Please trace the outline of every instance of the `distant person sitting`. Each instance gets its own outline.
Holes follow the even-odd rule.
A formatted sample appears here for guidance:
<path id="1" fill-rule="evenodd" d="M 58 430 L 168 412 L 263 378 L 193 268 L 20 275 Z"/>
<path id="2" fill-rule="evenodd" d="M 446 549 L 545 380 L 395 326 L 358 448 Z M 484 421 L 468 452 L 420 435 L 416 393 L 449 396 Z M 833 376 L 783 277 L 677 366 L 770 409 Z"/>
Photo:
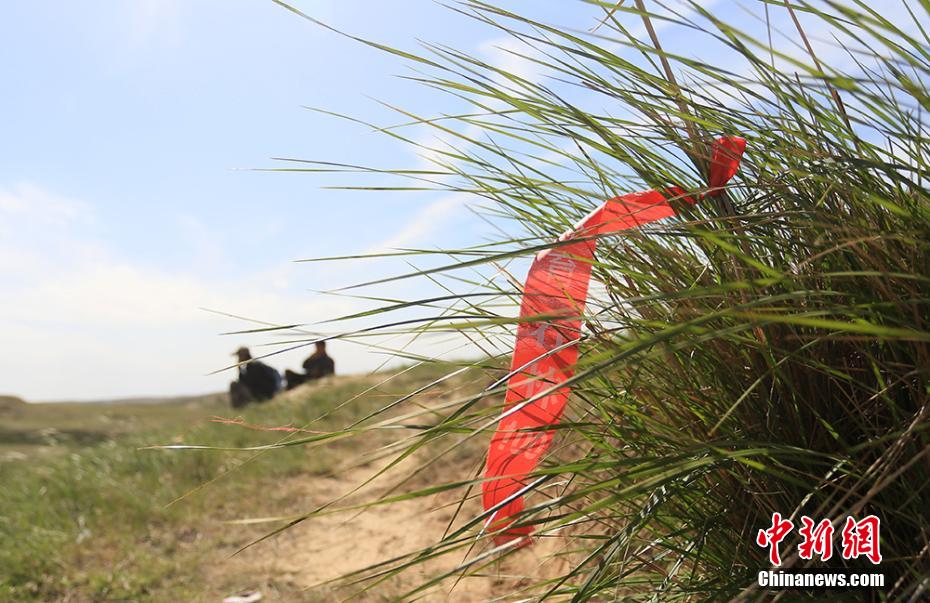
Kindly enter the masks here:
<path id="1" fill-rule="evenodd" d="M 326 344 L 323 340 L 315 343 L 315 352 L 304 361 L 303 366 L 305 373 L 301 373 L 289 370 L 284 371 L 287 384 L 287 389 L 292 389 L 300 384 L 334 374 L 334 360 L 326 353 Z"/>
<path id="2" fill-rule="evenodd" d="M 235 408 L 242 407 L 252 402 L 262 402 L 274 396 L 281 388 L 281 377 L 277 370 L 257 360 L 253 360 L 248 348 L 240 347 L 235 354 L 240 364 L 239 369 L 239 379 L 230 384 L 230 403 Z"/>

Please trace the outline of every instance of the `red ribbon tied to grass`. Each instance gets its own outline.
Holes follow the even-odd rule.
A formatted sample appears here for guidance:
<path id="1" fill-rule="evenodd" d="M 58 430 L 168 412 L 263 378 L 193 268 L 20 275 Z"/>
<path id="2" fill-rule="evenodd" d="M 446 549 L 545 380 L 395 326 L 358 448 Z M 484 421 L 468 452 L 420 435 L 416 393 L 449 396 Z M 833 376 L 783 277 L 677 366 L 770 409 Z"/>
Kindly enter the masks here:
<path id="1" fill-rule="evenodd" d="M 543 250 L 536 255 L 525 282 L 515 345 L 503 411 L 489 448 L 483 490 L 484 511 L 492 511 L 488 523 L 498 545 L 529 536 L 533 526 L 512 526 L 514 519 L 524 508 L 521 490 L 528 486 L 527 478 L 538 465 L 554 435 L 553 427 L 557 424 L 570 394 L 570 385 L 558 387 L 573 375 L 578 356 L 578 345 L 595 249 L 598 235 L 634 228 L 675 215 L 669 198 L 676 198 L 692 204 L 697 202 L 678 187 L 662 191 L 653 190 L 629 194 L 606 201 L 560 238 L 561 245 Z M 742 137 L 725 137 L 714 141 L 707 195 L 717 195 L 737 171 L 746 143 Z"/>

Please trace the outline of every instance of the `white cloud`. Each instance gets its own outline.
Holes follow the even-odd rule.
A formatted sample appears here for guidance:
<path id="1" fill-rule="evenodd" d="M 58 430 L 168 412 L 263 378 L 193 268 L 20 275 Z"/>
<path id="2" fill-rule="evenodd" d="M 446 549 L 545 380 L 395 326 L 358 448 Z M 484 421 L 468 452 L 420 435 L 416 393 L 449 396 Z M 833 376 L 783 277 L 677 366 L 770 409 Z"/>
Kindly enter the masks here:
<path id="1" fill-rule="evenodd" d="M 158 267 L 131 261 L 112 248 L 90 227 L 96 222 L 87 204 L 51 193 L 33 184 L 23 183 L 0 191 L 0 329 L 4 334 L 4 344 L 0 350 L 0 390 L 35 399 L 118 397 L 143 394 L 196 392 L 224 388 L 229 375 L 206 378 L 202 375 L 226 364 L 230 350 L 245 342 L 266 342 L 269 338 L 217 337 L 220 332 L 255 326 L 204 312 L 202 306 L 257 319 L 297 322 L 334 316 L 352 310 L 352 301 L 322 299 L 288 288 L 289 273 L 299 269 L 293 265 L 243 274 L 231 280 L 217 280 L 207 271 L 170 272 Z M 365 362 L 356 357 L 347 363 L 358 370 Z M 296 364 L 301 352 L 288 358 Z"/>
<path id="2" fill-rule="evenodd" d="M 0 330 L 4 335 L 4 345 L 0 347 L 0 393 L 11 393 L 31 400 L 120 398 L 143 395 L 167 395 L 224 390 L 232 374 L 206 375 L 231 363 L 230 352 L 240 345 L 253 345 L 253 353 L 268 353 L 281 348 L 266 345 L 283 339 L 269 334 L 218 336 L 225 332 L 262 326 L 202 310 L 208 308 L 238 316 L 280 324 L 310 323 L 368 309 L 368 303 L 347 297 L 322 296 L 307 292 L 302 284 L 314 266 L 283 262 L 227 278 L 216 277 L 220 272 L 193 260 L 183 271 L 133 261 L 111 245 L 92 227 L 97 221 L 87 204 L 54 194 L 30 183 L 0 189 Z M 405 228 L 382 242 L 382 246 L 408 246 L 428 238 L 440 224 L 447 224 L 462 206 L 464 198 L 452 194 L 424 207 Z M 383 353 L 337 340 L 331 348 L 341 374 L 375 369 L 387 358 Z M 207 256 L 228 257 L 218 238 L 198 221 L 180 220 L 179 232 L 192 227 L 195 235 L 209 237 Z M 430 337 L 419 339 L 411 352 L 438 355 L 453 348 Z M 274 356 L 269 362 L 278 368 L 297 367 L 308 351 L 299 350 Z M 407 335 L 368 340 L 398 349 L 410 340 Z M 329 330 L 361 326 L 342 323 Z M 197 245 L 189 245 L 197 256 Z"/>
<path id="3" fill-rule="evenodd" d="M 59 224 L 67 223 L 79 218 L 86 220 L 91 219 L 91 211 L 89 206 L 76 200 L 50 193 L 33 184 L 24 182 L 15 184 L 10 191 L 0 190 L 0 220 L 11 214 L 28 215 L 39 222 Z M 2 219 L 0 226 L 6 221 Z"/>
<path id="4" fill-rule="evenodd" d="M 368 253 L 376 253 L 391 249 L 408 248 L 425 241 L 434 241 L 438 232 L 459 214 L 465 207 L 468 199 L 467 195 L 460 193 L 453 193 L 431 202 L 414 215 L 403 228 L 370 248 Z"/>
<path id="5" fill-rule="evenodd" d="M 489 65 L 518 76 L 533 84 L 543 78 L 544 68 L 532 59 L 541 56 L 533 47 L 516 38 L 507 36 L 487 40 L 478 45 L 478 51 Z M 468 141 L 485 135 L 483 128 L 475 124 L 470 124 L 461 129 L 461 135 L 455 135 L 429 125 L 424 125 L 414 137 L 414 141 L 417 145 L 418 169 L 433 169 L 439 164 L 447 164 L 452 160 L 444 153 L 449 152 L 457 154 L 463 153 L 474 146 Z M 487 72 L 496 86 L 515 89 L 516 85 L 503 74 Z M 510 108 L 505 102 L 495 98 L 491 99 L 484 98 L 483 102 L 493 111 L 500 111 Z M 451 122 L 442 122 L 442 127 L 448 127 Z"/>
<path id="6" fill-rule="evenodd" d="M 531 82 L 538 82 L 543 76 L 543 67 L 533 59 L 541 57 L 537 50 L 522 40 L 511 36 L 507 36 L 488 40 L 479 45 L 479 51 L 487 57 L 490 64 L 500 70 Z M 503 75 L 495 74 L 494 79 L 498 85 L 513 85 L 512 81 Z"/>

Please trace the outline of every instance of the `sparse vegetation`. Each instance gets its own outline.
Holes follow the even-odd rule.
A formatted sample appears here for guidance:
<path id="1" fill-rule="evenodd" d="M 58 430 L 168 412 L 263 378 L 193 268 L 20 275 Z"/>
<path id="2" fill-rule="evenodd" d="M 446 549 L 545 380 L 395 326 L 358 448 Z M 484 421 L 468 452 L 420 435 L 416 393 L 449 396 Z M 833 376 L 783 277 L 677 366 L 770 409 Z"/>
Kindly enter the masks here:
<path id="1" fill-rule="evenodd" d="M 312 422 L 316 429 L 342 428 L 359 414 L 381 406 L 388 392 L 404 391 L 447 371 L 443 366 L 428 366 L 399 374 L 378 388 L 371 388 L 391 375 L 339 378 L 322 386 L 314 385 L 233 414 L 220 395 L 181 403 L 22 405 L 4 419 L 3 444 L 14 441 L 21 456 L 0 463 L 0 601 L 214 601 L 218 591 L 228 593 L 244 586 L 236 574 L 205 579 L 205 568 L 262 535 L 268 525 L 231 527 L 221 522 L 256 516 L 291 515 L 305 504 L 286 480 L 300 475 L 312 481 L 357 458 L 360 452 L 335 445 L 320 449 L 289 447 L 265 455 L 260 452 L 152 450 L 150 446 L 191 443 L 228 449 L 287 441 L 300 433 L 247 429 L 239 425 L 210 422 L 212 416 L 240 419 L 253 426 L 302 426 Z M 96 435 L 90 440 L 69 437 L 69 426 L 80 424 Z M 286 600 L 315 600 L 295 586 Z M 59 437 L 32 435 L 50 425 L 57 425 Z M 100 419 L 105 412 L 122 420 Z"/>

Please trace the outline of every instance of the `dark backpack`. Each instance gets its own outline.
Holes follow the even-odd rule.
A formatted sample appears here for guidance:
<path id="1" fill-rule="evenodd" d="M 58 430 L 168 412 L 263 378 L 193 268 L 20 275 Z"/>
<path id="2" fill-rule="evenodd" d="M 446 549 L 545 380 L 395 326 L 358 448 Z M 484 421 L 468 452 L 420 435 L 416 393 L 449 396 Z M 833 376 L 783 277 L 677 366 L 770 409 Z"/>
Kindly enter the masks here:
<path id="1" fill-rule="evenodd" d="M 281 389 L 281 377 L 276 369 L 258 361 L 253 361 L 248 364 L 246 371 L 247 373 L 247 384 L 254 394 L 265 398 L 269 398 L 275 395 Z"/>

